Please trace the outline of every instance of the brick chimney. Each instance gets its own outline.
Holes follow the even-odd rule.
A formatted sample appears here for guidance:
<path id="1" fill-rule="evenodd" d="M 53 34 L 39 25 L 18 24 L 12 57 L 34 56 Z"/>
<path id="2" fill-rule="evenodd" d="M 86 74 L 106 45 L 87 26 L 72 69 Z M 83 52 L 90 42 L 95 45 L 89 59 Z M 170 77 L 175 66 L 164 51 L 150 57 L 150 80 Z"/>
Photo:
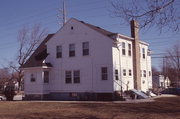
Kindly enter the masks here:
<path id="1" fill-rule="evenodd" d="M 131 20 L 131 37 L 132 37 L 134 38 L 132 50 L 133 50 L 133 63 L 134 79 L 134 88 L 138 90 L 141 90 L 141 84 L 140 69 L 140 51 L 139 40 L 140 42 L 139 37 L 139 23 L 138 25 L 137 21 L 133 20 Z"/>

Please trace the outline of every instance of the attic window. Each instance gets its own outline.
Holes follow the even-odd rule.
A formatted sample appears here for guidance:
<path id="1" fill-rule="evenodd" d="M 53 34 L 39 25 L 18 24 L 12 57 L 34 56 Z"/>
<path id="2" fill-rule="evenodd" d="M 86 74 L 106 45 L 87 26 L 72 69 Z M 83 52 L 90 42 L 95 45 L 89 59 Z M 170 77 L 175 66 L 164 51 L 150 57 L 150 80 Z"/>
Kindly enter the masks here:
<path id="1" fill-rule="evenodd" d="M 71 26 L 71 30 L 73 30 L 73 26 Z"/>

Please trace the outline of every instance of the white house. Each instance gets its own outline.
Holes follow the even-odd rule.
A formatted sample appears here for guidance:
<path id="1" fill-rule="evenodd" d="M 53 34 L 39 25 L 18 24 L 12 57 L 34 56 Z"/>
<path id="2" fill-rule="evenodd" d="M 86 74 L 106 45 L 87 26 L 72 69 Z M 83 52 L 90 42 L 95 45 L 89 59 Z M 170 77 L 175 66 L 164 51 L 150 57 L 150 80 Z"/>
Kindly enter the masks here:
<path id="1" fill-rule="evenodd" d="M 157 75 L 152 77 L 153 83 L 153 88 L 166 88 L 170 87 L 171 82 L 168 77 L 166 77 L 163 75 Z"/>
<path id="2" fill-rule="evenodd" d="M 63 100 L 113 100 L 115 92 L 126 91 L 124 90 L 135 89 L 147 91 L 152 87 L 151 64 L 151 56 L 149 56 L 148 44 L 144 42 L 139 40 L 138 31 L 138 25 L 135 21 L 131 21 L 131 26 L 132 38 L 118 33 L 113 33 L 105 30 L 99 27 L 80 21 L 76 19 L 72 18 L 58 31 L 54 34 L 50 34 L 40 45 L 32 55 L 22 67 L 24 71 L 24 90 L 26 99 L 40 99 Z"/>

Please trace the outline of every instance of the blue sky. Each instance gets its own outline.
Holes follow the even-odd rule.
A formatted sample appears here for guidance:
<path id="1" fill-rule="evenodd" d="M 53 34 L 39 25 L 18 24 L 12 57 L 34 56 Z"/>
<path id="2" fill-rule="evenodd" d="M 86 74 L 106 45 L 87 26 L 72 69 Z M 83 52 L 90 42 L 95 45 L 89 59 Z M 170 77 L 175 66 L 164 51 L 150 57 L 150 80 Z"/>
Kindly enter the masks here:
<path id="1" fill-rule="evenodd" d="M 59 9 L 62 8 L 62 0 L 0 0 L 0 36 L 1 40 L 0 45 L 0 67 L 6 66 L 9 61 L 15 60 L 17 52 L 18 45 L 17 40 L 17 34 L 18 30 L 22 28 L 23 25 L 27 25 L 31 26 L 35 24 L 41 24 L 42 27 L 48 29 L 49 33 L 53 33 L 57 31 L 60 27 L 58 23 L 58 19 Z M 110 5 L 110 0 L 65 0 L 66 2 L 67 13 L 68 18 L 74 17 L 78 19 L 103 28 L 110 31 L 119 33 L 124 34 L 130 36 L 130 26 L 127 24 L 121 24 L 122 19 L 115 17 L 111 11 L 112 9 Z M 156 29 L 152 28 L 145 31 L 140 31 L 140 36 L 141 40 L 148 42 L 150 44 L 150 48 L 153 52 L 155 54 L 159 53 L 163 53 L 174 44 L 180 41 L 180 33 L 175 33 L 167 30 L 166 32 L 161 33 Z M 159 67 L 161 59 L 153 58 L 152 61 L 153 66 Z"/>

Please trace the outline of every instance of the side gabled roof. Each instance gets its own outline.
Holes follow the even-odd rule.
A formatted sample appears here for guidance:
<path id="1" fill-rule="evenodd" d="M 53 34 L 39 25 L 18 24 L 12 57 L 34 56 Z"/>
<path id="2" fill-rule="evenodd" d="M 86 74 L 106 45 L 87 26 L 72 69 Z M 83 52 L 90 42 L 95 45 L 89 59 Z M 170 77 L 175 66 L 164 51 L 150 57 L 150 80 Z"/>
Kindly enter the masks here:
<path id="1" fill-rule="evenodd" d="M 43 63 L 43 61 L 48 55 L 47 53 L 46 42 L 50 40 L 50 38 L 55 34 L 49 34 L 42 42 L 34 52 L 29 58 L 23 66 L 20 67 L 23 68 L 35 67 L 44 66 L 53 66 L 49 63 Z"/>
<path id="2" fill-rule="evenodd" d="M 106 30 L 97 26 L 96 26 L 86 23 L 84 21 L 79 21 L 80 22 L 83 23 L 85 25 L 98 32 L 104 35 L 110 37 L 112 39 L 112 36 L 117 35 L 117 33 L 115 33 Z M 77 20 L 78 21 L 78 20 Z"/>

